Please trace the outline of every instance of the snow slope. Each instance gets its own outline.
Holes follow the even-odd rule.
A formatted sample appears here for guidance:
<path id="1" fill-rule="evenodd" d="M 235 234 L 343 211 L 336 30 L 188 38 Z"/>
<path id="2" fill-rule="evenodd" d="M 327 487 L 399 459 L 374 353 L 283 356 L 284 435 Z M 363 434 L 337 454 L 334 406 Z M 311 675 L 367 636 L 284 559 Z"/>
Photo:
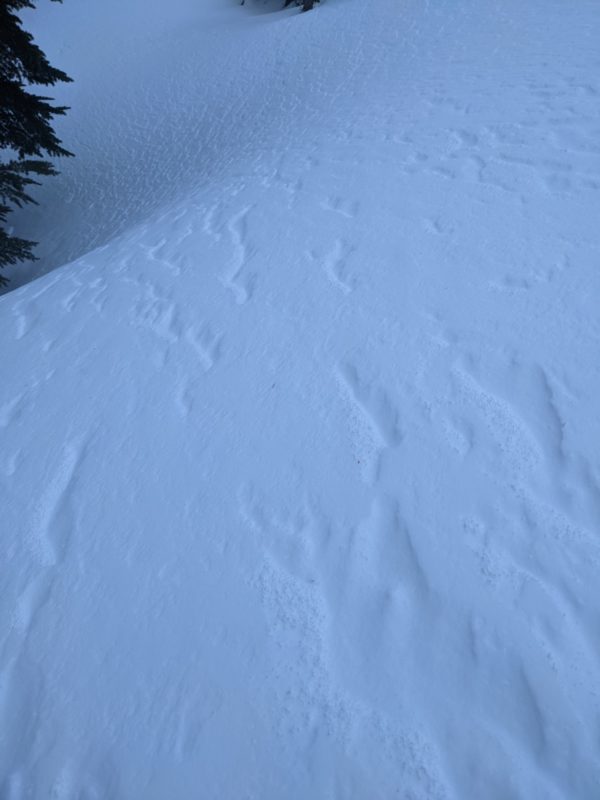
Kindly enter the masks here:
<path id="1" fill-rule="evenodd" d="M 23 210 L 16 226 L 43 241 L 41 263 L 13 279 L 12 287 L 42 270 L 48 273 L 0 297 L 0 514 L 3 546 L 0 645 L 0 797 L 10 800 L 318 799 L 594 800 L 600 796 L 600 446 L 599 394 L 600 12 L 596 0 L 454 0 L 327 0 L 310 15 L 218 0 L 43 3 L 28 20 L 51 57 L 77 79 L 62 95 L 73 107 L 59 130 L 77 156 L 40 192 L 41 208 Z"/>

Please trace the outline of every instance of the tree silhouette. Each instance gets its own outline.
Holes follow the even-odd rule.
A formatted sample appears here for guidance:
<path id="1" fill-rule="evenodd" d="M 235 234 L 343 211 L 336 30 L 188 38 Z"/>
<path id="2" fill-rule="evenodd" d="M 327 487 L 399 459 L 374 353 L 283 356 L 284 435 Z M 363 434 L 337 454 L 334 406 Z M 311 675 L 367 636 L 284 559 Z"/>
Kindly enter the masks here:
<path id="1" fill-rule="evenodd" d="M 4 225 L 12 207 L 36 202 L 29 193 L 30 186 L 40 183 L 36 178 L 58 174 L 55 165 L 46 159 L 73 155 L 62 147 L 51 125 L 54 116 L 65 114 L 67 107 L 51 105 L 51 98 L 31 93 L 26 88 L 32 85 L 51 86 L 59 82 L 70 82 L 70 76 L 50 65 L 42 50 L 34 43 L 32 35 L 23 30 L 21 20 L 16 13 L 25 8 L 36 8 L 33 0 L 0 0 L 0 245 L 0 268 L 36 258 L 33 254 L 34 242 L 10 235 Z M 8 281 L 0 273 L 0 287 Z"/>

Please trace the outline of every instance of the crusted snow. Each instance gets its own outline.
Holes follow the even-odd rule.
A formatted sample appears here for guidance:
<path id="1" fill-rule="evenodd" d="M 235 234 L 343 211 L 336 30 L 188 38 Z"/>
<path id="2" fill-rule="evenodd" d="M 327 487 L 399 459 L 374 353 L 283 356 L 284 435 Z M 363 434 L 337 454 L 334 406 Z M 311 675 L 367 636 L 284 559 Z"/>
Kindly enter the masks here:
<path id="1" fill-rule="evenodd" d="M 67 0 L 63 5 L 43 4 L 26 19 L 53 60 L 76 79 L 59 94 L 73 109 L 58 127 L 66 145 L 78 155 L 38 192 L 41 205 L 15 216 L 18 231 L 41 240 L 41 262 L 12 275 L 12 290 L 0 297 L 0 524 L 3 551 L 0 644 L 0 796 L 9 800 L 209 800 L 379 800 L 596 800 L 600 795 L 600 417 L 597 411 L 600 388 L 600 10 L 596 0 L 429 0 L 326 0 L 308 15 L 258 2 Z"/>

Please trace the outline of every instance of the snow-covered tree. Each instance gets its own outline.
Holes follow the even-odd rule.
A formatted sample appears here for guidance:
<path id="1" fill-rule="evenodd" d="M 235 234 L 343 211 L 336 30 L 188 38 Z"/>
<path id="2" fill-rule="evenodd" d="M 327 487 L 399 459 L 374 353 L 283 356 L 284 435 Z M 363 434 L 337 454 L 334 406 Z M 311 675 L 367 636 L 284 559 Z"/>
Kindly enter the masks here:
<path id="1" fill-rule="evenodd" d="M 30 0 L 0 0 L 0 268 L 33 258 L 33 242 L 10 235 L 5 228 L 6 218 L 12 207 L 35 201 L 29 194 L 29 186 L 39 183 L 35 178 L 56 174 L 56 168 L 46 158 L 73 155 L 62 147 L 51 125 L 54 116 L 64 114 L 68 108 L 51 104 L 51 98 L 28 92 L 27 87 L 33 85 L 51 86 L 57 83 L 72 80 L 64 72 L 51 66 L 41 49 L 35 44 L 31 35 L 22 28 L 22 21 L 17 15 L 23 8 L 35 8 L 35 3 Z M 6 284 L 6 280 L 0 273 L 0 285 Z"/>

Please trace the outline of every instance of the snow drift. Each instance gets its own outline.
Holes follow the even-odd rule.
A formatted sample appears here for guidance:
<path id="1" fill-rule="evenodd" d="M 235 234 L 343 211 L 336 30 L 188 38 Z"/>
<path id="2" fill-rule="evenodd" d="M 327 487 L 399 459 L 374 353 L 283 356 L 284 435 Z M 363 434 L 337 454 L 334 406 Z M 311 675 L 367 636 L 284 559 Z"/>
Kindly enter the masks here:
<path id="1" fill-rule="evenodd" d="M 0 793 L 7 798 L 162 800 L 166 798 L 521 799 L 598 797 L 600 488 L 598 272 L 600 20 L 596 1 L 454 2 L 328 0 L 309 14 L 210 0 L 76 2 L 38 8 L 28 19 L 49 56 L 76 79 L 60 96 L 73 107 L 59 134 L 77 155 L 40 193 L 41 207 L 15 215 L 20 230 L 41 241 L 41 263 L 12 277 L 14 290 L 0 297 L 0 499 L 3 554 L 0 668 Z"/>

